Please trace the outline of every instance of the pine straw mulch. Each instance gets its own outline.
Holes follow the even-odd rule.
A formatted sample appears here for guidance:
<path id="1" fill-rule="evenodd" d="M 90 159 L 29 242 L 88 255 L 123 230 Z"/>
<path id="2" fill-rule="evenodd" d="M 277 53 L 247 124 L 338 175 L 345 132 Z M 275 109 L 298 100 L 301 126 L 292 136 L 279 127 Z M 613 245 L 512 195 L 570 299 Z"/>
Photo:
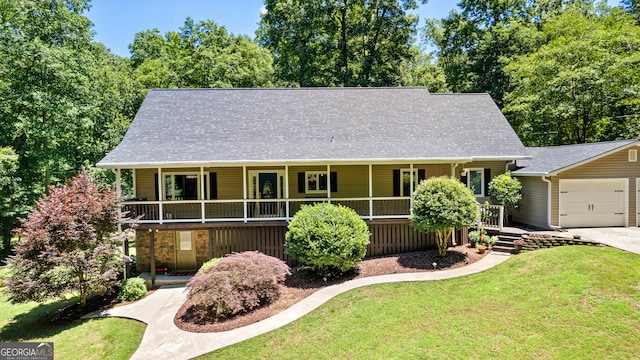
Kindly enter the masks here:
<path id="1" fill-rule="evenodd" d="M 464 245 L 449 248 L 445 258 L 438 257 L 437 250 L 420 251 L 365 259 L 358 266 L 356 270 L 347 273 L 336 279 L 328 279 L 312 275 L 306 272 L 294 268 L 284 284 L 280 285 L 280 296 L 276 301 L 250 312 L 239 315 L 223 321 L 199 325 L 189 321 L 185 315 L 190 305 L 189 299 L 185 302 L 175 315 L 174 322 L 177 327 L 183 330 L 193 332 L 218 332 L 231 330 L 258 322 L 285 310 L 314 292 L 331 285 L 354 279 L 389 274 L 434 271 L 457 268 L 473 263 L 483 258 L 486 254 L 478 254 L 477 249 Z M 438 264 L 436 268 L 432 267 L 434 262 Z"/>

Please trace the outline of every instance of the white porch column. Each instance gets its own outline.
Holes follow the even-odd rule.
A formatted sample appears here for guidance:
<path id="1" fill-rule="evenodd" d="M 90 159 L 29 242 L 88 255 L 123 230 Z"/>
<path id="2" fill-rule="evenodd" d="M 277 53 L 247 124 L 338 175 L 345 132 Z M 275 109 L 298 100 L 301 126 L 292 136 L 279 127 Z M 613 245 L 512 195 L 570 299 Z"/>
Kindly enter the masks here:
<path id="1" fill-rule="evenodd" d="M 372 164 L 368 164 L 368 185 L 369 205 L 369 219 L 373 221 L 373 203 L 372 182 Z"/>
<path id="2" fill-rule="evenodd" d="M 248 211 L 247 206 L 247 171 L 246 166 L 243 166 L 243 203 L 244 221 L 246 224 L 247 220 Z"/>
<path id="3" fill-rule="evenodd" d="M 158 190 L 159 210 L 159 224 L 163 224 L 164 213 L 163 212 L 163 196 L 162 175 L 162 171 L 160 167 L 156 170 L 158 170 L 158 180 L 157 178 L 158 184 Z"/>
<path id="4" fill-rule="evenodd" d="M 285 207 L 286 212 L 285 217 L 286 215 L 286 220 L 289 221 L 290 219 L 290 211 L 289 190 L 289 170 L 288 165 L 285 165 L 285 191 L 286 209 Z"/>
<path id="5" fill-rule="evenodd" d="M 410 163 L 410 209 L 410 216 L 414 215 L 413 214 L 413 202 L 414 182 L 414 176 L 413 163 Z M 402 181 L 402 177 L 401 175 L 401 179 Z"/>
<path id="6" fill-rule="evenodd" d="M 205 188 L 204 167 L 200 166 L 201 192 L 201 222 L 205 224 L 205 202 L 204 204 L 205 196 Z"/>
<path id="7" fill-rule="evenodd" d="M 327 168 L 327 179 L 326 177 L 327 183 L 327 194 L 328 202 L 330 205 L 331 201 L 331 177 L 330 166 L 328 163 Z M 319 181 L 319 179 L 317 180 Z M 317 183 L 319 184 L 319 182 Z"/>
<path id="8" fill-rule="evenodd" d="M 121 169 L 117 168 L 116 170 L 115 168 L 116 184 L 116 193 L 118 201 L 117 212 L 118 219 L 118 223 L 117 227 L 119 233 L 122 231 L 121 219 L 122 213 L 121 205 L 122 205 L 121 201 L 123 200 L 122 196 L 121 185 Z"/>

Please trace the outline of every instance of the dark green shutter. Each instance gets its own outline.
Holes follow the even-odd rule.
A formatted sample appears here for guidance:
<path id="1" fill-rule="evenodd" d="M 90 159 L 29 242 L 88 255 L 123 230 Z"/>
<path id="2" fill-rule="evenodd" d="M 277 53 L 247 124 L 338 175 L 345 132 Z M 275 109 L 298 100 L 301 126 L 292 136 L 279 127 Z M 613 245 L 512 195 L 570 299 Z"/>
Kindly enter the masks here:
<path id="1" fill-rule="evenodd" d="M 424 169 L 418 169 L 418 183 L 419 183 L 426 178 L 426 173 Z"/>
<path id="2" fill-rule="evenodd" d="M 330 181 L 331 193 L 336 192 L 338 191 L 337 184 L 337 172 L 331 172 L 330 175 Z"/>
<path id="3" fill-rule="evenodd" d="M 394 169 L 393 172 L 393 196 L 400 196 L 400 180 L 401 182 L 400 175 L 400 170 L 398 169 Z"/>
<path id="4" fill-rule="evenodd" d="M 467 186 L 467 175 L 462 175 L 460 179 L 461 182 L 466 186 Z"/>
<path id="5" fill-rule="evenodd" d="M 489 183 L 491 179 L 491 169 L 486 168 L 485 170 L 484 168 L 484 194 L 485 196 L 489 196 Z"/>
<path id="6" fill-rule="evenodd" d="M 217 173 L 213 172 L 212 172 L 208 174 L 210 178 L 209 181 L 209 199 L 216 199 L 218 198 L 217 193 Z"/>
<path id="7" fill-rule="evenodd" d="M 305 193 L 305 173 L 303 172 L 299 172 L 298 175 L 298 193 Z"/>
<path id="8" fill-rule="evenodd" d="M 154 185 L 155 197 L 155 201 L 159 201 L 159 196 L 158 179 L 158 175 L 156 172 L 154 175 Z"/>

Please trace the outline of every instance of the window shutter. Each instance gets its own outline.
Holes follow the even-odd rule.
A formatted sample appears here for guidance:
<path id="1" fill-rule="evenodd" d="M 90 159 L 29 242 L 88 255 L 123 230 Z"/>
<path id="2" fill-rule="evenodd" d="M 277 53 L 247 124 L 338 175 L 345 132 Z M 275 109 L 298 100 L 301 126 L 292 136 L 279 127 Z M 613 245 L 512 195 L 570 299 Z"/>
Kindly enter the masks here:
<path id="1" fill-rule="evenodd" d="M 337 172 L 331 172 L 330 175 L 330 183 L 331 191 L 332 193 L 338 191 L 337 182 Z"/>
<path id="2" fill-rule="evenodd" d="M 303 172 L 299 172 L 298 175 L 298 193 L 305 193 L 305 173 Z"/>
<path id="3" fill-rule="evenodd" d="M 218 198 L 217 193 L 217 173 L 213 172 L 209 173 L 210 180 L 209 181 L 209 199 L 216 199 Z"/>
<path id="4" fill-rule="evenodd" d="M 466 186 L 467 186 L 467 175 L 462 175 L 460 179 L 461 182 Z"/>
<path id="5" fill-rule="evenodd" d="M 393 196 L 400 196 L 400 180 L 401 182 L 400 175 L 400 170 L 398 169 L 394 169 L 393 172 Z"/>
<path id="6" fill-rule="evenodd" d="M 159 196 L 158 179 L 158 175 L 156 172 L 154 175 L 154 185 L 155 197 L 155 201 L 159 201 Z"/>
<path id="7" fill-rule="evenodd" d="M 424 169 L 418 169 L 418 183 L 419 183 L 426 178 L 426 173 Z"/>
<path id="8" fill-rule="evenodd" d="M 491 179 L 491 169 L 487 168 L 485 168 L 484 171 L 484 194 L 485 196 L 489 196 L 489 186 L 488 186 Z"/>

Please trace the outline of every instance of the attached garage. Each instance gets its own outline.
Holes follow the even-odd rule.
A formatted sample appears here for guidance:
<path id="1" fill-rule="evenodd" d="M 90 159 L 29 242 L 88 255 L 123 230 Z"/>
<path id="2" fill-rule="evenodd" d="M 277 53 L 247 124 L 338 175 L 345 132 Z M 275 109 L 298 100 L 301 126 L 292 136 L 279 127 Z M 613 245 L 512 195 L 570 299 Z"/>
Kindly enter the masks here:
<path id="1" fill-rule="evenodd" d="M 564 227 L 613 227 L 626 225 L 626 201 L 628 197 L 628 179 L 595 179 L 591 180 L 573 179 L 560 179 L 559 184 L 559 226 Z"/>
<path id="2" fill-rule="evenodd" d="M 522 181 L 523 189 L 523 198 L 520 211 L 514 213 L 514 220 L 541 228 L 608 227 L 637 226 L 640 221 L 640 163 L 637 159 L 637 153 L 640 148 L 640 142 L 636 140 L 606 142 L 548 147 L 528 148 L 532 156 L 532 160 L 517 163 L 518 169 L 511 173 Z"/>

